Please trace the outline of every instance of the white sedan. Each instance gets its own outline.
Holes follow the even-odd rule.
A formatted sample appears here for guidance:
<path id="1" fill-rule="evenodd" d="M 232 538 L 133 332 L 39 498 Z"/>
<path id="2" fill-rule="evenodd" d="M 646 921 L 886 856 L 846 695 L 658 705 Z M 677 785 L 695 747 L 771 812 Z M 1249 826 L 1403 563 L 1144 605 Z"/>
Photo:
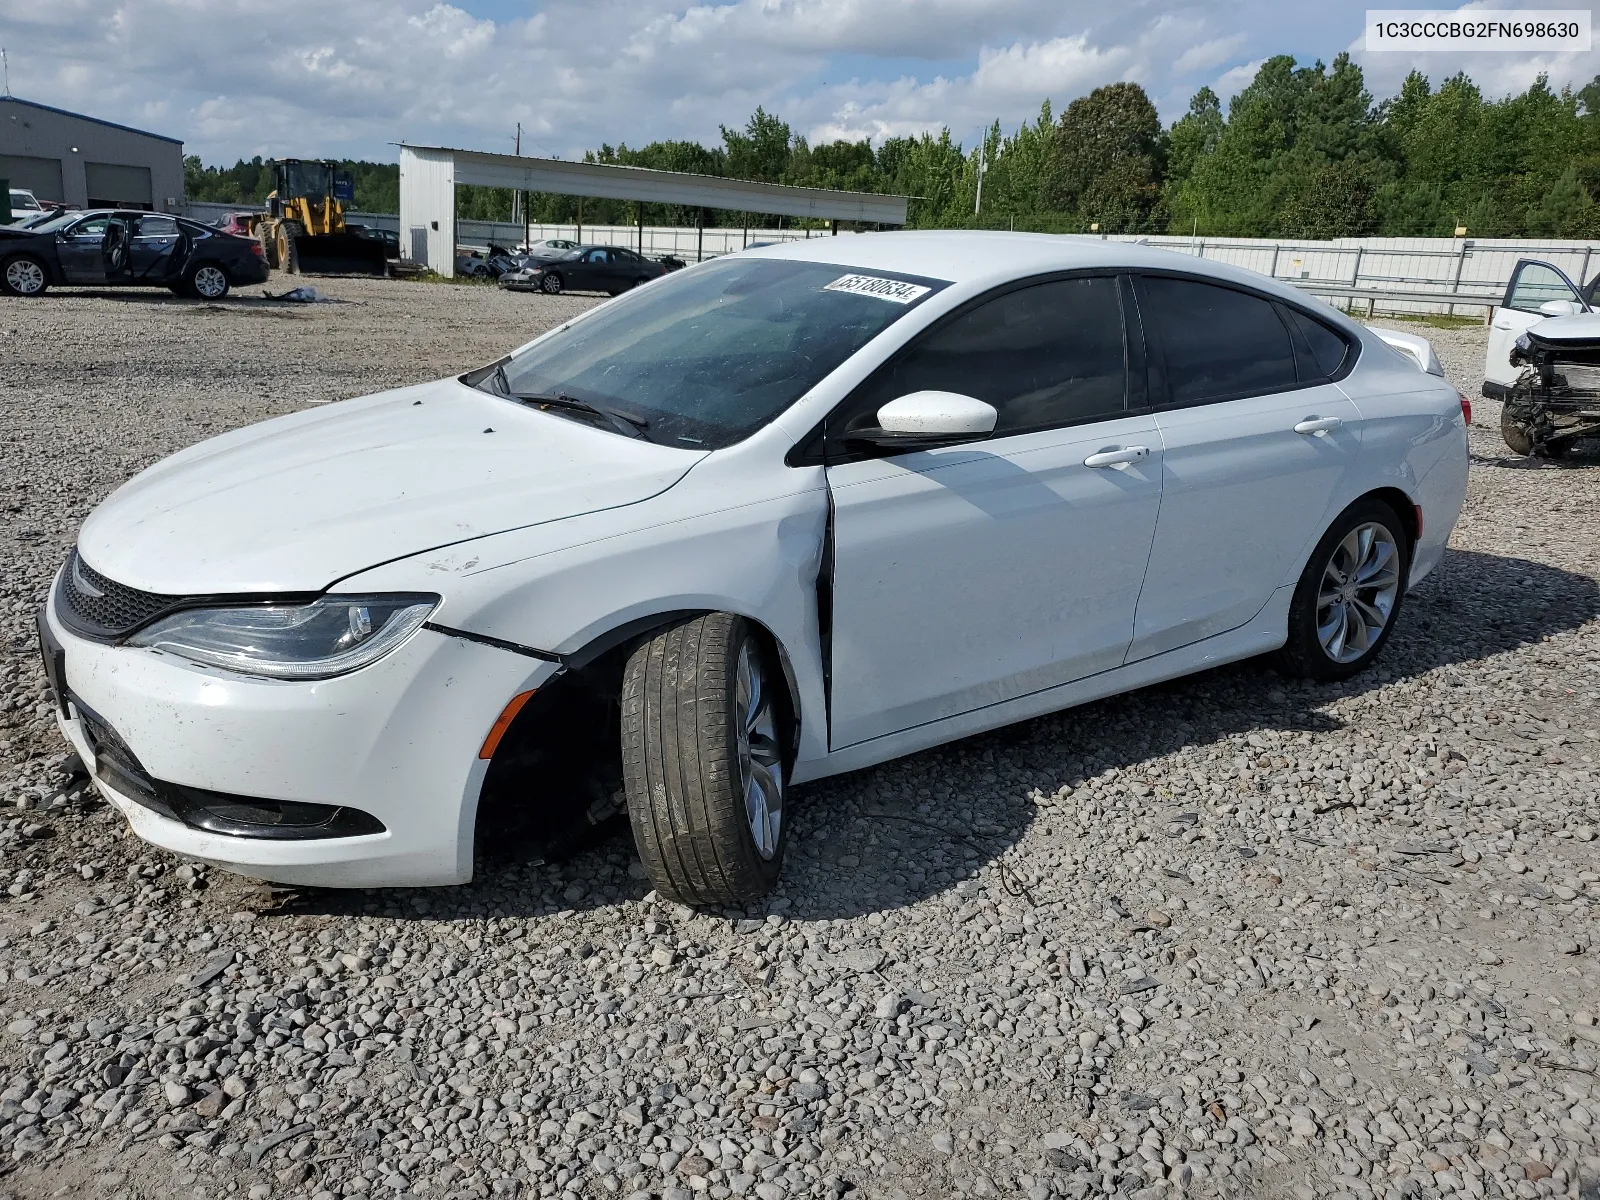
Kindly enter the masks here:
<path id="1" fill-rule="evenodd" d="M 624 294 L 473 373 L 286 416 L 197 444 L 134 478 L 88 517 L 40 619 L 62 729 L 137 834 L 169 850 L 272 881 L 329 886 L 446 885 L 471 878 L 482 797 L 559 826 L 625 809 L 646 871 L 659 892 L 692 904 L 746 902 L 773 886 L 784 855 L 792 787 L 1003 725 L 1268 651 L 1293 674 L 1339 680 L 1371 664 L 1393 632 L 1407 591 L 1438 564 L 1467 487 L 1465 401 L 1442 379 L 1337 312 L 1263 276 L 1144 247 L 1019 233 L 895 233 L 790 243 L 710 261 Z"/>

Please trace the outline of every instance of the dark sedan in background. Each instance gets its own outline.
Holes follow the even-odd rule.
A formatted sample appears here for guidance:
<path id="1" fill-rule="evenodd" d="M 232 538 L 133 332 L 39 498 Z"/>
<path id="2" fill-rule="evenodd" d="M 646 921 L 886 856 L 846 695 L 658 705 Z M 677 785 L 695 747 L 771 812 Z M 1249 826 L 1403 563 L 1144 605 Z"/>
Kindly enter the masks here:
<path id="1" fill-rule="evenodd" d="M 555 294 L 570 290 L 604 292 L 614 295 L 667 274 L 668 267 L 626 248 L 613 246 L 580 246 L 548 261 L 536 262 L 500 277 L 500 286 L 511 290 L 534 291 Z"/>
<path id="2" fill-rule="evenodd" d="M 224 297 L 233 286 L 267 282 L 268 272 L 259 241 L 168 214 L 134 211 L 96 210 L 65 213 L 30 228 L 0 227 L 0 291 L 15 296 L 39 296 L 51 286 L 109 286 L 166 287 L 175 292 L 212 300 Z"/>

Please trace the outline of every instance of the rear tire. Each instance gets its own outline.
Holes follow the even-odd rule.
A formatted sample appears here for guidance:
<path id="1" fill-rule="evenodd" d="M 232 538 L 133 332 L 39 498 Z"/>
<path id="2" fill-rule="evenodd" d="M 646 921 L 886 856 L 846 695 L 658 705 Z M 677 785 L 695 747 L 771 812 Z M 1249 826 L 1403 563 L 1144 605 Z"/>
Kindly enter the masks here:
<path id="1" fill-rule="evenodd" d="M 46 264 L 36 256 L 29 254 L 19 254 L 8 259 L 0 271 L 0 289 L 9 295 L 29 298 L 43 295 L 49 287 L 49 273 Z"/>
<path id="2" fill-rule="evenodd" d="M 226 297 L 231 287 L 231 282 L 225 270 L 216 263 L 204 262 L 192 266 L 185 272 L 182 285 L 185 292 L 190 296 L 210 301 L 220 300 Z"/>
<path id="3" fill-rule="evenodd" d="M 750 625 L 741 617 L 715 612 L 669 628 L 642 644 L 629 659 L 624 678 L 621 704 L 623 772 L 630 820 L 639 854 L 649 879 L 662 896 L 691 905 L 750 903 L 768 892 L 779 877 L 789 824 L 784 818 L 786 712 L 780 675 Z"/>
<path id="4" fill-rule="evenodd" d="M 1324 681 L 1344 680 L 1364 669 L 1380 654 L 1395 626 L 1405 596 L 1411 558 L 1409 537 L 1397 512 L 1381 500 L 1365 498 L 1352 504 L 1333 522 L 1312 553 L 1293 594 L 1288 623 L 1288 640 L 1277 656 L 1277 667 L 1287 675 Z"/>

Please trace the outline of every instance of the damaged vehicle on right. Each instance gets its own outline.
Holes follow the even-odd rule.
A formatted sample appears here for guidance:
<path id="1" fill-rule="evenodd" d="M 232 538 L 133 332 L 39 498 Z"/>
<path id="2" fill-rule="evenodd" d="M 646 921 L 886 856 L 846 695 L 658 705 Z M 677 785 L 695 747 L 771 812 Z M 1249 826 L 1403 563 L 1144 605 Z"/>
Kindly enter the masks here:
<path id="1" fill-rule="evenodd" d="M 1506 445 L 1517 454 L 1553 458 L 1566 454 L 1580 438 L 1600 436 L 1600 313 L 1594 312 L 1594 294 L 1600 275 L 1581 290 L 1554 264 L 1524 259 L 1515 267 L 1503 301 L 1492 317 L 1482 394 L 1502 402 L 1501 432 Z"/>

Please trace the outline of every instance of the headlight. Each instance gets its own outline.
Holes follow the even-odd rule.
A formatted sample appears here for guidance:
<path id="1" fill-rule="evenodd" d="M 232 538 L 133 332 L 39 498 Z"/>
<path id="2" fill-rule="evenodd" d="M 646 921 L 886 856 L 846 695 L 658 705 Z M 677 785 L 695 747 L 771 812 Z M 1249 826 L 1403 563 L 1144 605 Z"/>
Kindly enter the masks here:
<path id="1" fill-rule="evenodd" d="M 293 680 L 314 680 L 338 676 L 371 664 L 401 644 L 422 625 L 441 598 L 427 594 L 391 594 L 383 595 L 326 596 L 311 603 L 199 609 L 174 613 L 128 638 L 128 644 L 166 651 L 190 660 L 250 675 Z"/>

